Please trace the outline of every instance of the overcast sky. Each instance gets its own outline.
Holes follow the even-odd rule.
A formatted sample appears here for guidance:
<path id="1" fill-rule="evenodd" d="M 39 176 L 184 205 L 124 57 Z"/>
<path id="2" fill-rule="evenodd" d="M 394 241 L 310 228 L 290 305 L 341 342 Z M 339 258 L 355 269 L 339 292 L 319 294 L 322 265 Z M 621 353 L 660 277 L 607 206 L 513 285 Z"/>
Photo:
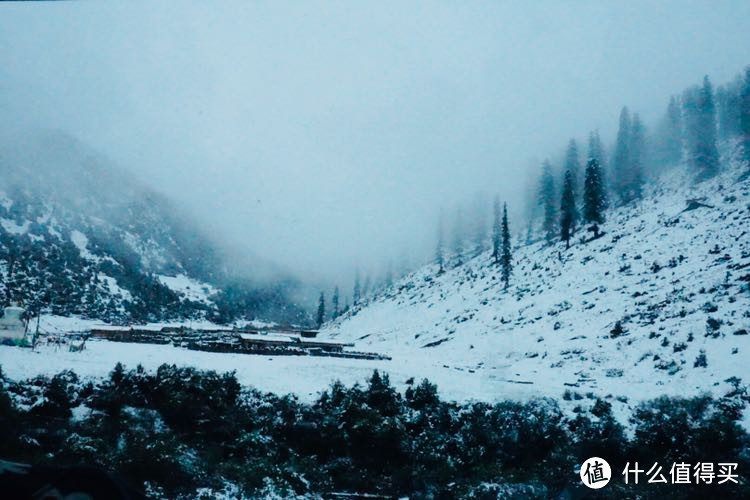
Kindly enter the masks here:
<path id="1" fill-rule="evenodd" d="M 572 2 L 281 2 L 35 3 L 0 5 L 0 118 L 3 127 L 60 128 L 70 132 L 180 203 L 213 227 L 215 234 L 283 265 L 307 280 L 341 281 L 358 265 L 365 270 L 432 245 L 437 207 L 497 193 L 516 211 L 521 211 L 520 189 L 540 160 L 558 153 L 570 137 L 584 138 L 591 129 L 599 129 L 607 143 L 612 139 L 620 107 L 626 103 L 651 123 L 662 112 L 668 97 L 708 75 L 718 84 L 731 78 L 750 62 L 750 1 L 633 1 Z"/>

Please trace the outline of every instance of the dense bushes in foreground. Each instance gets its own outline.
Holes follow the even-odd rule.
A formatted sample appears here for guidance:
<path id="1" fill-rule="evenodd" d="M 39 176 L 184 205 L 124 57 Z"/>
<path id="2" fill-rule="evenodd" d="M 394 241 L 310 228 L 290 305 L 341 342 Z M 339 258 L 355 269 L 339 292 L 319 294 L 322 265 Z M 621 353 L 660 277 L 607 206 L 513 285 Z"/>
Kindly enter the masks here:
<path id="1" fill-rule="evenodd" d="M 507 401 L 495 404 L 475 402 L 460 404 L 439 399 L 436 387 L 425 380 L 400 394 L 376 371 L 364 386 L 345 387 L 336 382 L 312 404 L 302 403 L 292 396 L 277 396 L 243 388 L 232 375 L 164 365 L 152 374 L 141 369 L 125 370 L 119 363 L 107 379 L 96 384 L 82 383 L 72 371 L 16 383 L 3 379 L 0 394 L 0 458 L 28 463 L 97 464 L 118 474 L 155 496 L 194 496 L 199 489 L 209 492 L 229 491 L 253 497 L 273 492 L 282 496 L 351 492 L 442 498 L 521 498 L 592 495 L 619 497 L 750 496 L 745 474 L 750 470 L 749 437 L 737 423 L 747 396 L 740 388 L 723 398 L 659 399 L 640 405 L 632 414 L 629 433 L 615 420 L 610 403 L 599 399 L 576 412 L 574 418 L 565 417 L 553 400 L 543 399 L 522 403 Z M 638 462 L 643 469 L 659 461 L 667 473 L 672 462 L 738 462 L 739 484 L 686 485 L 624 484 L 621 474 L 626 462 Z M 613 481 L 600 491 L 588 490 L 580 482 L 575 466 L 590 456 L 604 457 L 612 467 Z"/>

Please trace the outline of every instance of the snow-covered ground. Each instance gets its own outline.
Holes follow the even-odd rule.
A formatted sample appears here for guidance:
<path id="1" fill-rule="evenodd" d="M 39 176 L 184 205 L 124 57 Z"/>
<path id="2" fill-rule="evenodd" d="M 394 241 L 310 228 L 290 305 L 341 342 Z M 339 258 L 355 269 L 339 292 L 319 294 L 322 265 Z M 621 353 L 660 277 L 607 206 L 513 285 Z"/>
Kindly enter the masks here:
<path id="1" fill-rule="evenodd" d="M 321 333 L 325 338 L 357 342 L 358 348 L 388 353 L 396 359 L 433 360 L 454 370 L 457 377 L 478 379 L 484 399 L 501 398 L 506 391 L 562 397 L 567 390 L 572 397 L 589 394 L 620 399 L 625 406 L 661 395 L 726 394 L 730 376 L 750 381 L 750 290 L 750 180 L 737 181 L 745 167 L 736 163 L 718 177 L 704 184 L 692 185 L 681 168 L 667 174 L 637 207 L 610 211 L 603 238 L 583 243 L 579 231 L 569 251 L 561 243 L 520 245 L 515 249 L 515 267 L 510 290 L 503 290 L 499 270 L 491 264 L 489 251 L 438 276 L 436 266 L 429 266 L 400 280 L 394 287 L 327 326 Z M 685 212 L 688 199 L 701 199 L 705 205 Z M 625 331 L 620 335 L 611 333 L 619 320 Z"/>
<path id="2" fill-rule="evenodd" d="M 515 384 L 505 384 L 500 381 L 484 380 L 469 373 L 455 370 L 424 358 L 415 360 L 402 357 L 389 361 L 303 356 L 268 356 L 203 352 L 163 345 L 120 343 L 101 340 L 89 340 L 84 351 L 74 354 L 65 348 L 44 345 L 33 351 L 28 348 L 0 346 L 0 364 L 5 375 L 17 380 L 40 375 L 53 375 L 65 369 L 73 369 L 80 377 L 106 377 L 118 360 L 131 369 L 140 364 L 149 371 L 164 363 L 222 372 L 234 370 L 242 384 L 278 394 L 294 393 L 304 400 L 311 400 L 334 381 L 339 380 L 348 385 L 365 382 L 375 369 L 389 374 L 393 383 L 403 391 L 410 377 L 426 377 L 438 384 L 444 396 L 454 400 L 484 399 L 492 393 L 497 397 L 525 397 L 527 391 L 521 392 Z"/>

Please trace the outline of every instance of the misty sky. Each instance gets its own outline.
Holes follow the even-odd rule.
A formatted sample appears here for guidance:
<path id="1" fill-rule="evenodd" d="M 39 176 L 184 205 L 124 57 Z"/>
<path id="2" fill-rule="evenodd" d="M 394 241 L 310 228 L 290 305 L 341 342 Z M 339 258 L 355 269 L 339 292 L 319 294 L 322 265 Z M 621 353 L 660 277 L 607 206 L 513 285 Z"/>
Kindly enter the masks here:
<path id="1" fill-rule="evenodd" d="M 308 280 L 339 281 L 348 279 L 357 264 L 365 271 L 432 248 L 438 207 L 497 194 L 510 203 L 512 213 L 522 211 L 521 193 L 538 161 L 558 154 L 570 137 L 585 138 L 590 130 L 599 129 L 608 144 L 613 137 L 620 107 L 625 103 L 651 123 L 662 113 L 669 95 L 697 82 L 707 73 L 718 84 L 728 80 L 750 62 L 750 1 L 690 1 L 645 2 L 281 2 L 37 3 L 0 5 L 0 118 L 3 128 L 58 128 L 68 131 L 192 211 L 220 237 L 278 263 Z"/>

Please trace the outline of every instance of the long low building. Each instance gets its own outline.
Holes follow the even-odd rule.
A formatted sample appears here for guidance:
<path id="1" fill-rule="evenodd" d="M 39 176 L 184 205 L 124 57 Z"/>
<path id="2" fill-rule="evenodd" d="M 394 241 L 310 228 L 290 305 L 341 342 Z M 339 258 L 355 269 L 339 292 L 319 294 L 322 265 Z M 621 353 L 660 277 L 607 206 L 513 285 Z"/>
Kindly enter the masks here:
<path id="1" fill-rule="evenodd" d="M 300 330 L 284 330 L 278 329 L 271 331 L 215 329 L 159 329 L 116 327 L 96 327 L 89 332 L 91 337 L 117 342 L 169 344 L 190 349 L 217 352 L 274 355 L 299 355 L 334 356 L 367 359 L 390 359 L 389 357 L 374 353 L 348 351 L 345 349 L 354 347 L 355 343 L 347 343 L 311 338 L 316 331 L 305 331 L 306 335 Z"/>

